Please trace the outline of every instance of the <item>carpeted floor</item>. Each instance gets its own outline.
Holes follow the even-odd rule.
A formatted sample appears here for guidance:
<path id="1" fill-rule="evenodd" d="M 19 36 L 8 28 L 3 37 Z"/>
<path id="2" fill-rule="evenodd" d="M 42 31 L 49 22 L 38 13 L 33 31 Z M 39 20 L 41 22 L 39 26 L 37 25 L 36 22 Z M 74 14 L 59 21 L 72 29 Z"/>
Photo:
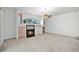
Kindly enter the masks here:
<path id="1" fill-rule="evenodd" d="M 4 41 L 3 45 L 0 51 L 5 52 L 78 52 L 79 50 L 79 40 L 77 40 L 77 39 L 65 36 L 55 34 L 45 33 L 46 34 L 36 36 L 34 37 L 23 39 L 15 40 L 17 39 L 12 39 Z"/>

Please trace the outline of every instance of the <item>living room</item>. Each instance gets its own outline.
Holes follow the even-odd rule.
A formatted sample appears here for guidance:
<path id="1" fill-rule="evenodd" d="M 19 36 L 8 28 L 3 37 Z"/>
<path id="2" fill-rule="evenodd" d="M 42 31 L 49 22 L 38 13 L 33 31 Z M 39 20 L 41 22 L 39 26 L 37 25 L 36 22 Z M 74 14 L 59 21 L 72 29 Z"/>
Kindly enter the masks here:
<path id="1" fill-rule="evenodd" d="M 79 37 L 79 7 L 1 7 L 0 10 L 0 21 L 1 23 L 0 28 L 0 32 L 1 32 L 0 36 L 1 40 L 0 38 L 1 51 L 5 52 L 9 52 L 9 51 L 13 52 L 17 51 L 16 52 L 20 51 L 19 52 L 23 51 L 28 52 L 28 51 L 31 52 L 31 51 L 34 52 L 61 52 L 65 51 L 63 52 L 69 52 L 67 51 L 72 52 L 77 51 L 78 53 L 79 49 L 79 39 L 78 41 Z"/>

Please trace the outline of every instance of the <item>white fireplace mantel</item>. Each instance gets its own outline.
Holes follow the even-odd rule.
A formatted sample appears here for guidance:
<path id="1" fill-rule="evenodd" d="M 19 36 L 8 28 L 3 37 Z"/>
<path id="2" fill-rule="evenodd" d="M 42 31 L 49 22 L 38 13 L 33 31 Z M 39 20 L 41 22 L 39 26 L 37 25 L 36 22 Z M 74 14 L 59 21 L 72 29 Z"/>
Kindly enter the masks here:
<path id="1" fill-rule="evenodd" d="M 26 26 L 28 25 L 24 24 L 21 24 L 17 26 L 17 38 L 18 40 L 19 36 L 24 36 L 22 37 L 27 38 L 26 35 Z M 35 36 L 43 33 L 43 29 L 44 25 L 31 24 L 27 24 L 30 25 L 35 25 Z M 22 30 L 22 28 L 23 28 L 23 29 Z"/>

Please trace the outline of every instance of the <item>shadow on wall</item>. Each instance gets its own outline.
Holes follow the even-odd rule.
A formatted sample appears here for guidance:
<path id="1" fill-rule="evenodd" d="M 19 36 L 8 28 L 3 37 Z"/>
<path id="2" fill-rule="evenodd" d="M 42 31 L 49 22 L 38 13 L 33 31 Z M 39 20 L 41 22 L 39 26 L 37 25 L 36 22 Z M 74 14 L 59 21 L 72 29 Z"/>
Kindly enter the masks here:
<path id="1" fill-rule="evenodd" d="M 77 36 L 76 39 L 79 40 L 79 36 Z"/>

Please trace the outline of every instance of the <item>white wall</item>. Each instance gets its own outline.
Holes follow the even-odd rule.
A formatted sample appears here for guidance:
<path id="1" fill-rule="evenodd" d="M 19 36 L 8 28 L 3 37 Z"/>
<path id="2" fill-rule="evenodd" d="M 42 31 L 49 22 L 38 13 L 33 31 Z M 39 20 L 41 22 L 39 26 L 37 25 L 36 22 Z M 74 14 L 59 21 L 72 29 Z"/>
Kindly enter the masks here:
<path id="1" fill-rule="evenodd" d="M 28 13 L 27 13 L 23 11 L 22 14 L 23 12 L 23 19 L 27 18 L 31 18 L 38 17 L 38 16 Z"/>
<path id="2" fill-rule="evenodd" d="M 3 11 L 1 7 L 0 12 L 0 46 L 2 46 L 3 40 Z"/>
<path id="3" fill-rule="evenodd" d="M 71 12 L 73 13 L 69 13 L 57 16 L 54 16 L 47 21 L 47 32 L 59 34 L 64 35 L 75 37 L 79 36 L 79 12 Z"/>
<path id="4" fill-rule="evenodd" d="M 1 44 L 1 8 L 0 10 L 0 46 Z"/>
<path id="5" fill-rule="evenodd" d="M 16 10 L 15 10 L 8 8 L 4 8 L 3 11 L 3 38 L 6 39 L 16 37 Z"/>

